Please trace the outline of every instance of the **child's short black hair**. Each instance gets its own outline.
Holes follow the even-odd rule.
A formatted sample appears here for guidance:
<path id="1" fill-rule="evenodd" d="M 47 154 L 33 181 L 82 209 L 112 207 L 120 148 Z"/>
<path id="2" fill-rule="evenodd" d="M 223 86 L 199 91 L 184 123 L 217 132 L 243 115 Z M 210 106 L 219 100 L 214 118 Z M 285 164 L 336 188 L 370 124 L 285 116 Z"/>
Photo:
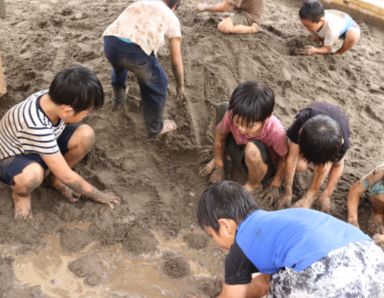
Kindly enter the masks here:
<path id="1" fill-rule="evenodd" d="M 246 125 L 250 125 L 257 122 L 262 122 L 266 119 L 271 116 L 274 106 L 275 102 L 274 95 L 272 89 L 265 85 L 256 81 L 249 81 L 242 83 L 236 87 L 231 96 L 228 109 L 231 113 L 231 117 L 237 116 L 242 118 L 242 120 Z"/>
<path id="2" fill-rule="evenodd" d="M 323 4 L 320 1 L 316 0 L 306 0 L 302 5 L 299 11 L 299 15 L 301 19 L 305 19 L 315 23 L 319 22 L 324 15 L 325 13 Z"/>
<path id="3" fill-rule="evenodd" d="M 317 115 L 304 123 L 299 133 L 299 143 L 300 151 L 305 160 L 316 165 L 322 165 L 328 162 L 337 162 L 340 158 L 339 154 L 343 141 L 342 133 L 340 125 L 333 119 L 326 115 Z"/>
<path id="4" fill-rule="evenodd" d="M 59 105 L 68 105 L 72 107 L 76 113 L 89 109 L 98 109 L 102 107 L 104 102 L 104 93 L 102 85 L 94 73 L 86 67 L 78 66 L 67 68 L 56 74 L 49 88 L 49 96 L 53 102 Z"/>
<path id="5" fill-rule="evenodd" d="M 214 231 L 218 232 L 220 227 L 218 221 L 221 218 L 232 219 L 238 224 L 248 216 L 249 214 L 258 209 L 256 202 L 249 192 L 248 192 L 238 183 L 230 181 L 224 181 L 220 183 L 210 186 L 202 195 L 197 208 L 197 218 L 199 225 L 203 228 L 211 227 Z"/>
<path id="6" fill-rule="evenodd" d="M 172 9 L 175 7 L 175 10 L 178 9 L 179 6 L 181 2 L 181 0 L 165 0 L 166 3 L 169 8 Z"/>

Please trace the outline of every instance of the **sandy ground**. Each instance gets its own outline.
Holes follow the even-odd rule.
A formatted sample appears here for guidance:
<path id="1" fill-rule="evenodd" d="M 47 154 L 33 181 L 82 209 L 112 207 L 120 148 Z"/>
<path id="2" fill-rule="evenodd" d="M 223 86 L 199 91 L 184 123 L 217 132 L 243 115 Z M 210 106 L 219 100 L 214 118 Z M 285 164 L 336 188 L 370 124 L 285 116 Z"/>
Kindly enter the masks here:
<path id="1" fill-rule="evenodd" d="M 139 103 L 139 89 L 134 78 L 130 77 L 129 103 L 127 111 L 111 112 L 110 67 L 102 53 L 101 33 L 128 4 L 122 0 L 77 0 L 61 1 L 55 0 L 35 1 L 7 1 L 7 20 L 0 20 L 0 49 L 8 82 L 9 93 L 0 99 L 0 115 L 33 92 L 47 87 L 56 72 L 66 66 L 82 64 L 95 70 L 105 87 L 107 102 L 104 108 L 86 121 L 96 129 L 97 145 L 76 170 L 101 189 L 110 189 L 122 196 L 123 203 L 112 211 L 101 205 L 85 200 L 73 205 L 52 189 L 41 187 L 33 194 L 33 220 L 26 222 L 14 222 L 10 187 L 0 185 L 0 297 L 208 297 L 217 294 L 219 282 L 215 278 L 222 275 L 223 253 L 201 232 L 195 221 L 195 209 L 199 196 L 208 185 L 206 179 L 198 176 L 198 167 L 212 156 L 212 115 L 215 104 L 228 99 L 233 89 L 242 81 L 253 79 L 265 81 L 274 89 L 277 100 L 275 113 L 288 127 L 298 109 L 317 99 L 339 105 L 350 118 L 352 146 L 347 155 L 345 171 L 333 196 L 334 207 L 332 213 L 342 219 L 346 219 L 346 194 L 351 183 L 383 159 L 384 72 L 384 33 L 378 29 L 362 24 L 362 39 L 354 49 L 341 57 L 303 57 L 292 55 L 296 46 L 310 43 L 297 17 L 299 1 L 283 0 L 268 1 L 263 34 L 244 36 L 224 36 L 215 30 L 219 17 L 207 14 L 195 15 L 191 10 L 193 3 L 185 0 L 177 13 L 182 23 L 187 103 L 179 104 L 174 101 L 175 87 L 166 47 L 158 55 L 170 78 L 169 97 L 165 114 L 175 120 L 179 126 L 177 133 L 151 141 L 146 139 Z M 366 229 L 370 206 L 366 196 L 360 206 L 361 228 Z M 295 182 L 296 199 L 302 194 L 310 176 L 302 175 Z"/>

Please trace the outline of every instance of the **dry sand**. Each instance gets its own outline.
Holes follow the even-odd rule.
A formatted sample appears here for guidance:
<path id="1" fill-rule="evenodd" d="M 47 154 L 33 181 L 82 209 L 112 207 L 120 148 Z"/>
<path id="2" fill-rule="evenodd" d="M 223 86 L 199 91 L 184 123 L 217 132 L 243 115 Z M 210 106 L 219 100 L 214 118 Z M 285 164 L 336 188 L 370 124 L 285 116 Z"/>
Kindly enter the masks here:
<path id="1" fill-rule="evenodd" d="M 246 36 L 224 36 L 216 30 L 218 16 L 206 14 L 195 15 L 192 11 L 193 3 L 184 1 L 177 14 L 182 22 L 187 104 L 179 104 L 174 101 L 175 87 L 166 47 L 158 55 L 170 78 L 166 115 L 175 120 L 180 127 L 176 133 L 153 141 L 147 140 L 139 105 L 139 90 L 134 77 L 129 77 L 129 111 L 111 112 L 110 67 L 102 53 L 101 33 L 129 3 L 122 0 L 77 0 L 61 1 L 55 0 L 35 1 L 7 1 L 7 20 L 0 20 L 0 49 L 8 82 L 9 93 L 0 99 L 0 115 L 33 92 L 47 87 L 56 72 L 66 66 L 82 64 L 95 70 L 105 87 L 107 102 L 104 108 L 86 121 L 94 127 L 97 137 L 96 147 L 77 168 L 78 172 L 100 188 L 112 190 L 122 196 L 123 203 L 112 211 L 101 205 L 85 200 L 72 205 L 55 191 L 41 186 L 33 195 L 33 220 L 26 222 L 14 222 L 10 187 L 0 185 L 0 297 L 206 297 L 215 295 L 218 283 L 214 277 L 222 275 L 223 252 L 217 249 L 198 228 L 195 221 L 195 209 L 199 196 L 209 183 L 198 175 L 198 167 L 212 156 L 212 116 L 214 104 L 227 99 L 239 82 L 252 79 L 265 81 L 274 89 L 277 100 L 275 113 L 288 127 L 298 109 L 315 100 L 326 101 L 340 106 L 350 118 L 352 146 L 347 155 L 345 171 L 333 196 L 334 208 L 332 213 L 341 219 L 346 219 L 346 193 L 352 182 L 383 159 L 384 67 L 384 34 L 381 30 L 362 24 L 362 39 L 355 48 L 341 57 L 302 57 L 292 55 L 294 46 L 308 43 L 307 35 L 296 16 L 300 1 L 284 0 L 268 1 L 263 33 Z M 366 229 L 370 206 L 365 196 L 359 209 L 362 228 Z M 304 175 L 295 184 L 296 197 L 303 193 L 309 177 Z"/>

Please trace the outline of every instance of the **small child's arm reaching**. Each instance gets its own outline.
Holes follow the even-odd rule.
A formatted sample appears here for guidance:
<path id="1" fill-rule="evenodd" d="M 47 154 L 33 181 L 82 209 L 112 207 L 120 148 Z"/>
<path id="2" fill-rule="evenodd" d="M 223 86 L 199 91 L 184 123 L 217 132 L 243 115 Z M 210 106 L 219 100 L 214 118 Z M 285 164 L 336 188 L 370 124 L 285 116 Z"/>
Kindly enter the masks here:
<path id="1" fill-rule="evenodd" d="M 91 199 L 96 202 L 102 203 L 108 205 L 112 210 L 115 204 L 120 204 L 121 198 L 112 193 L 108 192 L 103 192 L 94 187 L 79 175 L 70 168 L 66 161 L 61 153 L 57 153 L 49 155 L 40 155 L 54 176 L 56 177 L 64 184 L 74 191 L 79 193 Z"/>
<path id="2" fill-rule="evenodd" d="M 287 207 L 291 204 L 292 196 L 293 181 L 297 165 L 299 161 L 300 153 L 300 149 L 298 144 L 289 141 L 288 149 L 289 147 L 288 153 L 286 158 L 285 169 L 285 182 L 284 186 L 285 190 L 284 194 L 281 196 L 276 204 L 278 209 L 282 208 Z"/>
<path id="3" fill-rule="evenodd" d="M 332 48 L 333 47 L 324 45 L 321 47 L 307 46 L 301 49 L 299 49 L 298 53 L 302 55 L 307 55 L 305 56 L 320 54 L 320 55 L 324 55 L 328 54 L 332 52 Z"/>
<path id="4" fill-rule="evenodd" d="M 224 160 L 225 146 L 225 142 L 227 135 L 217 128 L 215 129 L 214 152 L 214 158 L 199 171 L 199 175 L 206 176 L 210 175 L 209 181 L 212 183 L 217 183 L 221 182 L 224 178 L 224 167 L 225 165 Z"/>
<path id="5" fill-rule="evenodd" d="M 374 170 L 364 177 L 358 181 L 353 184 L 349 191 L 348 196 L 348 206 L 347 204 L 348 212 L 348 222 L 358 227 L 359 227 L 358 220 L 358 207 L 361 196 L 368 188 L 369 186 L 381 181 L 384 181 L 384 170 Z"/>
<path id="6" fill-rule="evenodd" d="M 360 181 L 357 181 L 357 182 L 353 184 L 348 193 L 348 201 L 347 205 L 348 211 L 348 222 L 353 225 L 357 227 L 359 227 L 358 218 L 358 207 L 361 195 L 366 190 Z"/>

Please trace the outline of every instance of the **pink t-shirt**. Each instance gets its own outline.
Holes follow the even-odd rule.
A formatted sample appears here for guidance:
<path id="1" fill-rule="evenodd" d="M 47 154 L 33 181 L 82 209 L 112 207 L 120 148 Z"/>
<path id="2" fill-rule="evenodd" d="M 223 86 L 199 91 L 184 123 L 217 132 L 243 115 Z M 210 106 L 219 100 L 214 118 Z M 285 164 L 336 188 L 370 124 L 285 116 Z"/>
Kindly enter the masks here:
<path id="1" fill-rule="evenodd" d="M 219 131 L 225 134 L 231 133 L 237 145 L 242 145 L 246 144 L 250 141 L 257 139 L 263 143 L 271 150 L 281 157 L 286 155 L 288 151 L 287 138 L 286 132 L 280 120 L 273 115 L 266 119 L 261 133 L 258 137 L 249 138 L 240 133 L 238 128 L 233 121 L 231 121 L 230 113 L 227 111 L 220 122 L 217 127 Z"/>

